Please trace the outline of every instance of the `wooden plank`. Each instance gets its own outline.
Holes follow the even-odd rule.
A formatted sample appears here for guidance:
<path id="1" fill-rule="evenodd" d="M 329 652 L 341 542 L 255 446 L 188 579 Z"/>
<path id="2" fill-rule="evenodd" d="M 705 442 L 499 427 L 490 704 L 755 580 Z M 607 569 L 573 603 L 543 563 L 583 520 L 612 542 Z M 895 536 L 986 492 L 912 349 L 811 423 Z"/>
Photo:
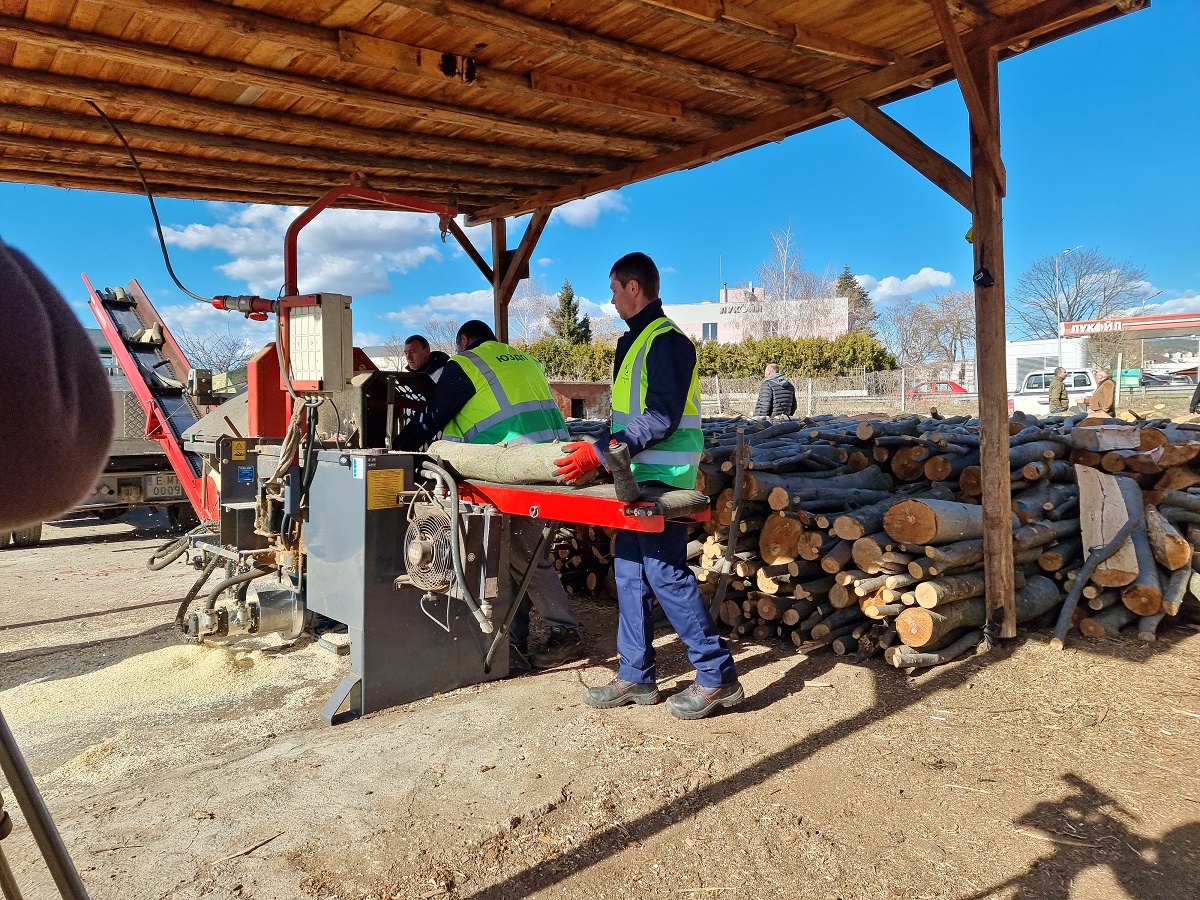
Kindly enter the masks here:
<path id="1" fill-rule="evenodd" d="M 456 220 L 452 219 L 448 221 L 448 229 L 468 256 L 475 264 L 490 285 L 494 280 L 493 270 L 475 247 L 468 236 L 458 224 Z"/>
<path id="2" fill-rule="evenodd" d="M 559 77 L 541 69 L 534 69 L 529 76 L 534 94 L 546 95 L 541 99 L 562 100 L 580 100 L 628 110 L 675 118 L 683 118 L 685 111 L 679 102 L 658 99 L 633 92 L 614 91 L 592 84 Z"/>
<path id="3" fill-rule="evenodd" d="M 1076 465 L 1075 469 L 1080 493 L 1080 528 L 1082 536 L 1085 560 L 1093 549 L 1105 546 L 1116 534 L 1129 517 L 1128 509 L 1117 478 L 1089 467 Z M 1122 587 L 1131 583 L 1137 572 L 1137 559 L 1132 541 L 1128 539 L 1114 555 L 1100 564 L 1092 577 L 1093 582 L 1106 587 Z"/>
<path id="4" fill-rule="evenodd" d="M 508 326 L 507 303 L 501 300 L 503 280 L 506 274 L 506 267 L 509 255 L 507 251 L 507 224 L 505 219 L 499 218 L 491 221 L 491 249 L 492 253 L 494 329 L 500 342 L 508 343 Z"/>

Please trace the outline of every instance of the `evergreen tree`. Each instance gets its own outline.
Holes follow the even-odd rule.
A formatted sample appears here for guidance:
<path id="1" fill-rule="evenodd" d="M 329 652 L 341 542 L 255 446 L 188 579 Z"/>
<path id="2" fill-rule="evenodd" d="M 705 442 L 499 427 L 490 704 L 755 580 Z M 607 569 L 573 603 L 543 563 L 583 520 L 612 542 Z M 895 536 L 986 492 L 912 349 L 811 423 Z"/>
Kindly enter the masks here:
<path id="1" fill-rule="evenodd" d="M 846 265 L 842 273 L 837 279 L 834 286 L 835 296 L 847 298 L 850 322 L 850 331 L 874 335 L 873 323 L 878 316 L 870 295 L 864 290 L 850 271 L 850 267 Z"/>
<path id="2" fill-rule="evenodd" d="M 591 335 L 590 318 L 585 315 L 580 319 L 578 301 L 575 297 L 573 289 L 567 278 L 558 294 L 558 308 L 551 311 L 549 318 L 552 329 L 558 337 L 570 344 L 584 344 L 590 342 Z"/>

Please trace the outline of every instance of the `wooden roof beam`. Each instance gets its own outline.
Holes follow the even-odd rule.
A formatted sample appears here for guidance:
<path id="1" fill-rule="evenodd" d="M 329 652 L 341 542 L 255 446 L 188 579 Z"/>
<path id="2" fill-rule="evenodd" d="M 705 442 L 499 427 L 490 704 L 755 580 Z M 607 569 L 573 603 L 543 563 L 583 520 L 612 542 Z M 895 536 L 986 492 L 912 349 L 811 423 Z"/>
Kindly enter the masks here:
<path id="1" fill-rule="evenodd" d="M 973 209 L 973 197 L 969 176 L 959 167 L 929 147 L 902 125 L 873 106 L 860 99 L 842 104 L 839 108 L 849 117 L 928 179 L 948 194 L 968 211 Z"/>
<path id="2" fill-rule="evenodd" d="M 468 184 L 473 172 L 477 179 L 482 172 L 492 171 L 477 168 L 447 167 L 435 161 L 402 159 L 323 148 L 319 149 L 227 135 L 209 135 L 204 150 L 224 150 L 261 155 L 275 164 L 290 161 L 302 166 L 328 165 L 330 171 L 341 173 L 351 170 L 392 172 L 394 178 L 409 175 L 443 178 L 456 183 L 459 176 Z M 11 123 L 66 129 L 103 136 L 107 140 L 114 140 L 108 127 L 98 116 L 38 108 L 0 104 L 0 120 Z M 118 127 L 139 153 L 136 143 L 145 142 L 184 148 L 197 146 L 197 134 L 186 130 L 117 120 Z"/>
<path id="3" fill-rule="evenodd" d="M 262 110 L 146 88 L 0 66 L 0 87 L 7 87 L 26 95 L 32 91 L 69 99 L 96 101 L 111 116 L 115 109 L 161 112 L 175 117 L 186 115 L 232 127 L 268 129 L 280 138 L 287 136 L 303 142 L 316 142 L 326 148 L 343 150 L 360 158 L 357 168 L 410 170 L 433 177 L 523 185 L 567 184 L 571 177 L 565 173 L 540 172 L 527 166 L 491 170 L 456 163 L 436 162 L 432 168 L 446 174 L 438 177 L 431 169 L 430 160 L 361 153 L 356 149 L 362 146 L 410 146 L 406 133 L 360 127 L 343 123 L 271 110 Z M 430 155 L 444 158 L 445 152 Z"/>
<path id="4" fill-rule="evenodd" d="M 222 59 L 201 57 L 157 45 L 144 45 L 0 15 L 0 38 L 55 52 L 78 53 L 191 78 L 209 78 L 222 82 L 283 92 L 301 98 L 440 124 L 455 124 L 519 138 L 562 142 L 562 149 L 540 150 L 525 147 L 511 148 L 527 161 L 553 168 L 573 147 L 585 147 L 606 153 L 593 161 L 606 166 L 624 156 L 646 156 L 676 146 L 665 142 L 611 133 L 599 133 L 568 126 L 527 120 L 396 94 L 390 94 Z M 439 152 L 459 153 L 474 146 L 486 159 L 506 151 L 502 144 L 472 142 L 414 133 L 410 140 L 439 144 Z"/>
<path id="5" fill-rule="evenodd" d="M 340 170 L 328 167 L 316 168 L 269 165 L 139 148 L 134 154 L 152 188 L 158 178 L 172 179 L 180 175 L 238 179 L 267 184 L 311 187 L 318 193 L 344 184 L 353 170 L 345 166 Z M 49 145 L 42 139 L 0 131 L 0 160 L 17 157 L 76 165 L 132 166 L 124 148 L 118 145 L 58 140 Z M 496 185 L 463 184 L 377 172 L 370 176 L 371 186 L 380 190 L 419 193 L 423 196 L 436 196 L 442 203 L 465 192 L 475 197 L 520 198 L 520 190 Z"/>
<path id="6" fill-rule="evenodd" d="M 258 11 L 195 0 L 155 0 L 152 16 L 156 19 L 165 18 L 178 23 L 220 29 L 232 35 L 273 43 L 288 49 L 373 68 L 383 68 L 440 83 L 527 96 L 591 112 L 599 105 L 616 110 L 619 116 L 644 123 L 646 117 L 693 122 L 699 127 L 722 130 L 737 123 L 715 114 L 685 108 L 673 101 L 611 94 L 606 97 L 589 96 L 583 89 L 572 92 L 537 86 L 530 76 L 485 67 L 466 57 L 429 47 L 416 47 L 349 30 L 337 30 L 295 22 Z M 149 14 L 144 0 L 105 0 L 105 4 L 134 13 Z M 443 56 L 453 57 L 455 62 L 446 72 Z M 474 77 L 463 78 L 463 69 L 471 68 Z M 395 45 L 392 49 L 376 46 L 376 42 Z"/>
<path id="7" fill-rule="evenodd" d="M 800 104 L 768 115 L 719 136 L 631 166 L 533 196 L 523 203 L 498 205 L 478 211 L 469 221 L 474 222 L 524 213 L 540 205 L 556 205 L 623 186 L 661 174 L 691 168 L 772 140 L 778 140 L 815 124 L 828 115 L 829 106 L 839 107 L 855 100 L 873 100 L 928 79 L 940 77 L 951 68 L 945 47 L 937 46 L 900 61 L 887 68 L 859 76 L 832 92 L 828 101 Z M 1032 40 L 1060 28 L 1073 26 L 1110 13 L 1114 0 L 1047 0 L 1039 5 L 966 33 L 960 43 L 969 50 L 993 47 L 1006 47 L 1017 41 Z"/>
<path id="8" fill-rule="evenodd" d="M 641 5 L 658 9 L 674 18 L 705 26 L 714 31 L 735 37 L 782 47 L 807 56 L 856 65 L 879 67 L 890 65 L 898 58 L 893 52 L 842 38 L 771 17 L 725 0 L 630 0 Z"/>
<path id="9" fill-rule="evenodd" d="M 526 75 L 483 66 L 470 57 L 440 52 L 349 31 L 342 31 L 338 33 L 342 60 L 357 65 L 388 70 L 444 82 L 450 79 L 461 85 L 545 101 L 579 106 L 592 110 L 601 106 L 644 122 L 646 118 L 685 121 L 710 130 L 722 130 L 737 124 L 740 120 L 685 108 L 678 102 L 625 91 L 613 91 L 585 82 L 558 77 L 542 68 L 536 68 Z"/>
<path id="10" fill-rule="evenodd" d="M 523 44 L 541 47 L 560 53 L 566 52 L 598 62 L 684 83 L 704 90 L 761 101 L 792 103 L 803 101 L 809 95 L 803 88 L 732 72 L 681 57 L 597 35 L 569 26 L 560 25 L 473 0 L 383 0 L 384 5 L 416 10 L 446 25 L 479 29 L 511 39 Z"/>
<path id="11" fill-rule="evenodd" d="M 523 273 L 527 273 L 529 261 L 553 210 L 553 207 L 540 207 L 534 211 L 518 246 L 511 254 L 505 253 L 506 265 L 495 298 L 498 307 L 503 308 L 507 319 L 507 308 Z"/>
<path id="12" fill-rule="evenodd" d="M 956 30 L 946 0 L 928 0 L 939 29 L 969 113 L 972 131 L 979 140 L 982 150 L 988 156 L 989 170 L 996 179 L 1001 196 L 1005 194 L 1006 174 L 1000 153 L 998 134 L 998 122 L 993 122 L 967 58 L 967 54 Z"/>
<path id="13" fill-rule="evenodd" d="M 449 231 L 467 255 L 475 264 L 489 284 L 494 282 L 494 271 L 471 241 L 470 238 L 454 219 L 450 219 L 447 223 Z"/>

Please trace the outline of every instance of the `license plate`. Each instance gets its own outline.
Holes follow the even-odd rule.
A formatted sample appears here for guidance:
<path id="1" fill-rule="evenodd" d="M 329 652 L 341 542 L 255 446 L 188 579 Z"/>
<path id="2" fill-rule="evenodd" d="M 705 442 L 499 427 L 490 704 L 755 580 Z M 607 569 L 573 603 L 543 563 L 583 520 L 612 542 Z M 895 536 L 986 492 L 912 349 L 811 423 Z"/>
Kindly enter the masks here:
<path id="1" fill-rule="evenodd" d="M 174 499 L 183 497 L 182 485 L 178 477 L 174 474 L 158 474 L 143 476 L 143 495 L 145 500 L 160 499 Z"/>

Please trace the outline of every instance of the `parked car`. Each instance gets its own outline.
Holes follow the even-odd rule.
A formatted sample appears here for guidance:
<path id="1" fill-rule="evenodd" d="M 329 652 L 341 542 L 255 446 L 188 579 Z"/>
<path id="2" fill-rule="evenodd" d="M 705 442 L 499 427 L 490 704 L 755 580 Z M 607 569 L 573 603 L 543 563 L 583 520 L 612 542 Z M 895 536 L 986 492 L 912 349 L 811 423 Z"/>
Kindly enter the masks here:
<path id="1" fill-rule="evenodd" d="M 1049 415 L 1049 387 L 1054 375 L 1054 368 L 1027 374 L 1019 389 L 1009 396 L 1009 412 L 1018 411 L 1040 416 Z M 1070 406 L 1081 403 L 1083 398 L 1093 393 L 1095 386 L 1091 371 L 1084 369 L 1069 369 L 1064 379 Z"/>
<path id="2" fill-rule="evenodd" d="M 951 394 L 964 394 L 968 391 L 957 382 L 946 380 L 937 380 L 918 383 L 904 393 L 909 397 L 945 397 Z"/>
<path id="3" fill-rule="evenodd" d="M 1169 376 L 1162 376 L 1147 372 L 1142 372 L 1140 385 L 1149 387 L 1152 386 L 1164 386 L 1170 384 Z"/>

